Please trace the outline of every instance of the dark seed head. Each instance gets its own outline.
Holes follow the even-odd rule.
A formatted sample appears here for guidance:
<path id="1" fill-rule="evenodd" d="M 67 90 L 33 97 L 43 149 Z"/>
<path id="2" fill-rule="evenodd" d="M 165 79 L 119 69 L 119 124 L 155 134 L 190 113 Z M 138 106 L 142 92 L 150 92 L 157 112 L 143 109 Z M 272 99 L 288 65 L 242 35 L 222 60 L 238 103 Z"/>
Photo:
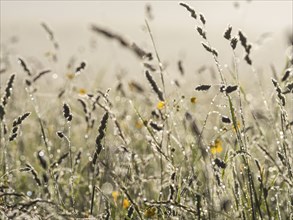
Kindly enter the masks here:
<path id="1" fill-rule="evenodd" d="M 224 38 L 228 40 L 230 40 L 231 36 L 232 28 L 231 24 L 230 26 L 229 24 L 225 32 L 224 33 Z"/>
<path id="2" fill-rule="evenodd" d="M 63 114 L 65 119 L 67 119 L 67 121 L 71 121 L 72 120 L 72 116 L 70 108 L 68 104 L 64 103 L 63 108 Z"/>
<path id="3" fill-rule="evenodd" d="M 225 123 L 231 123 L 231 122 L 230 118 L 226 116 L 222 116 L 222 122 Z"/>
<path id="4" fill-rule="evenodd" d="M 238 86 L 236 85 L 232 86 L 227 86 L 225 90 L 226 92 L 227 93 L 231 93 L 237 90 Z"/>
<path id="5" fill-rule="evenodd" d="M 238 40 L 237 37 L 233 37 L 230 42 L 230 46 L 231 46 L 234 51 L 237 45 Z"/>
<path id="6" fill-rule="evenodd" d="M 63 138 L 64 136 L 63 132 L 62 131 L 59 131 L 55 133 L 57 134 L 59 138 Z"/>
<path id="7" fill-rule="evenodd" d="M 211 85 L 199 85 L 201 86 L 197 86 L 195 89 L 195 90 L 200 91 L 206 91 L 210 89 Z"/>
<path id="8" fill-rule="evenodd" d="M 246 56 L 244 58 L 246 62 L 250 65 L 252 65 L 252 62 L 248 54 L 246 54 Z"/>
<path id="9" fill-rule="evenodd" d="M 226 164 L 226 163 L 218 158 L 217 157 L 214 161 L 217 166 L 223 169 L 225 169 L 227 165 Z"/>

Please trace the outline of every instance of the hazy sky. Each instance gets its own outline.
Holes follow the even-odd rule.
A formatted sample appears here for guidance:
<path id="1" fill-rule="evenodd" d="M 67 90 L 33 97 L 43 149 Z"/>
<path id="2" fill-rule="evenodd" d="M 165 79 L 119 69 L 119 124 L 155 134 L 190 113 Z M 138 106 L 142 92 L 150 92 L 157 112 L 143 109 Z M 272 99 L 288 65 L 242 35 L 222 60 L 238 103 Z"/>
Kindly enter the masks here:
<path id="1" fill-rule="evenodd" d="M 179 59 L 186 59 L 186 63 L 204 63 L 209 54 L 205 53 L 200 44 L 201 39 L 194 28 L 196 24 L 185 9 L 178 5 L 179 1 L 5 1 L 1 0 L 1 44 L 7 43 L 12 36 L 18 36 L 19 40 L 16 51 L 24 56 L 41 56 L 51 46 L 44 31 L 40 26 L 40 22 L 46 22 L 53 30 L 61 46 L 64 60 L 68 60 L 71 55 L 80 53 L 89 46 L 89 41 L 96 40 L 101 53 L 97 52 L 95 59 L 107 66 L 112 60 L 119 61 L 114 65 L 123 65 L 126 59 L 132 62 L 136 58 L 126 53 L 120 54 L 121 48 L 120 46 L 90 32 L 89 25 L 93 23 L 108 27 L 149 49 L 152 49 L 149 37 L 144 29 L 145 7 L 147 3 L 151 4 L 153 10 L 154 18 L 150 23 L 162 59 L 174 63 Z M 284 62 L 284 50 L 286 49 L 285 38 L 285 32 L 292 29 L 292 12 L 293 4 L 291 0 L 285 1 L 185 1 L 197 11 L 205 15 L 207 22 L 206 27 L 210 41 L 220 52 L 228 48 L 227 43 L 221 36 L 228 24 L 232 24 L 234 34 L 240 29 L 246 33 L 251 42 L 256 42 L 263 33 L 271 33 L 271 39 L 266 42 L 267 46 L 255 53 L 256 57 L 267 59 L 270 53 L 270 58 L 267 63 L 273 61 L 277 63 Z M 88 56 L 88 54 L 78 54 L 82 56 Z M 128 68 L 135 68 L 131 64 Z M 227 53 L 222 53 L 223 58 Z M 224 61 L 230 62 L 230 59 Z"/>
<path id="2" fill-rule="evenodd" d="M 41 21 L 46 21 L 50 23 L 67 24 L 91 22 L 108 23 L 128 25 L 134 25 L 141 24 L 144 19 L 144 7 L 147 1 L 41 1 L 5 1 L 1 0 L 1 26 L 9 25 L 13 22 L 19 23 L 28 22 L 33 23 Z M 264 29 L 275 28 L 282 28 L 285 26 L 292 25 L 292 0 L 283 1 L 279 0 L 277 1 L 185 1 L 193 6 L 196 11 L 201 11 L 209 18 L 210 22 L 220 24 L 225 21 L 234 22 L 238 22 L 242 25 L 248 25 L 251 27 L 258 27 L 260 24 Z M 186 13 L 178 4 L 179 1 L 148 1 L 152 6 L 158 24 L 162 24 L 167 26 L 171 26 L 186 23 L 186 17 L 180 15 Z M 238 4 L 238 9 L 234 6 Z"/>

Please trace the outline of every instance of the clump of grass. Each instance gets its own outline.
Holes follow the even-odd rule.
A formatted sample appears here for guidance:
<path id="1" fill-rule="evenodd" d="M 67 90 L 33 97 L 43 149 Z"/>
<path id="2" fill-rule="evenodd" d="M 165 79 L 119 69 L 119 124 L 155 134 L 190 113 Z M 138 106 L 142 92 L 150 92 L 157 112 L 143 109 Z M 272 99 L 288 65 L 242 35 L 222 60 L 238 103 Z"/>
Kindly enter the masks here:
<path id="1" fill-rule="evenodd" d="M 281 72 L 273 67 L 272 85 L 260 93 L 253 93 L 253 100 L 249 99 L 250 88 L 244 88 L 239 63 L 247 61 L 255 77 L 261 81 L 254 67 L 256 62 L 251 57 L 252 45 L 244 33 L 240 30 L 235 33 L 230 24 L 219 37 L 224 43 L 228 44 L 233 61 L 232 68 L 222 68 L 221 61 L 222 51 L 214 48 L 208 30 L 208 19 L 185 3 L 179 4 L 187 10 L 196 26 L 195 31 L 203 42 L 197 42 L 213 59 L 212 64 L 201 64 L 196 71 L 200 74 L 212 71 L 210 66 L 216 65 L 214 77 L 210 81 L 200 82 L 194 81 L 194 86 L 189 87 L 183 79 L 174 87 L 158 52 L 149 23 L 145 20 L 145 25 L 149 35 L 157 63 L 150 62 L 151 54 L 118 34 L 98 26 L 92 26 L 93 31 L 119 43 L 140 59 L 146 79 L 142 81 L 124 78 L 121 73 L 116 82 L 112 81 L 115 90 L 108 89 L 104 92 L 101 85 L 94 84 L 79 90 L 77 79 L 82 71 L 93 71 L 85 61 L 76 64 L 77 56 L 73 55 L 67 66 L 70 73 L 61 78 L 65 83 L 59 91 L 56 87 L 42 88 L 52 95 L 49 99 L 37 90 L 41 84 L 41 78 L 56 68 L 48 68 L 35 72 L 33 62 L 28 66 L 22 57 L 18 60 L 25 74 L 23 84 L 15 80 L 15 74 L 9 75 L 2 97 L 0 106 L 1 126 L 1 147 L 0 200 L 2 204 L 0 212 L 8 218 L 50 218 L 54 219 L 75 218 L 112 219 L 289 219 L 292 211 L 291 197 L 293 184 L 292 159 L 292 116 L 290 96 L 293 90 L 291 81 L 292 71 L 289 59 Z M 182 78 L 188 79 L 188 61 L 181 59 L 174 64 Z M 53 33 L 47 26 L 42 25 L 54 45 L 55 39 Z M 31 126 L 22 126 L 29 115 Z M 50 110 L 57 106 L 62 109 L 58 114 Z M 243 50 L 235 50 L 239 40 Z M 243 53 L 244 61 L 238 58 L 238 52 Z M 50 100 L 50 108 L 42 104 Z M 24 105 L 28 113 L 22 114 Z M 12 97 L 12 89 L 18 93 Z M 97 118 L 101 118 L 100 123 L 95 123 Z M 146 16 L 151 20 L 151 15 L 147 12 Z M 150 94 L 145 91 L 150 86 Z M 21 93 L 25 88 L 27 95 Z"/>

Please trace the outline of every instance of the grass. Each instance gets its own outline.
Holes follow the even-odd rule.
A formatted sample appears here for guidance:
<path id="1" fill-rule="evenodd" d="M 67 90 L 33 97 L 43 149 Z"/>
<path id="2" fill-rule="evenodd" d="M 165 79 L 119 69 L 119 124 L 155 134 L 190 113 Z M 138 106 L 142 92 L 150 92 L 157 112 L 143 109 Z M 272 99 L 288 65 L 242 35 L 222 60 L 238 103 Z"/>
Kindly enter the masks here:
<path id="1" fill-rule="evenodd" d="M 232 48 L 230 52 L 233 59 L 233 65 L 229 71 L 223 69 L 219 59 L 221 55 L 209 40 L 207 18 L 184 3 L 179 3 L 181 8 L 189 13 L 196 24 L 196 31 L 202 39 L 201 45 L 213 59 L 217 76 L 208 84 L 195 84 L 193 88 L 174 87 L 167 87 L 171 80 L 167 77 L 151 31 L 151 27 L 146 20 L 146 26 L 153 48 L 154 56 L 137 45 L 126 40 L 118 34 L 103 28 L 93 25 L 91 30 L 102 36 L 121 43 L 122 47 L 134 53 L 144 65 L 140 82 L 130 81 L 121 78 L 117 81 L 112 81 L 112 88 L 102 91 L 98 85 L 92 88 L 76 89 L 80 76 L 87 67 L 87 63 L 83 61 L 78 64 L 70 64 L 70 73 L 64 76 L 62 89 L 50 88 L 52 94 L 48 97 L 38 96 L 50 72 L 50 66 L 45 70 L 33 71 L 32 65 L 23 58 L 17 59 L 25 75 L 24 80 L 16 74 L 9 75 L 10 69 L 4 70 L 0 75 L 8 79 L 6 85 L 1 79 L 1 103 L 0 107 L 1 133 L 0 210 L 2 219 L 73 219 L 78 218 L 101 219 L 284 219 L 293 219 L 293 180 L 292 83 L 292 56 L 286 60 L 282 71 L 273 73 L 269 92 L 265 91 L 251 55 L 252 44 L 243 32 L 229 25 L 220 38 Z M 239 68 L 241 62 L 249 66 L 253 75 L 251 81 L 259 86 L 259 92 L 254 94 L 253 99 L 249 98 L 250 88 L 244 88 L 239 76 L 243 73 Z M 58 62 L 58 44 L 51 29 L 46 24 L 42 23 L 55 49 L 54 62 Z M 184 60 L 180 60 L 177 65 L 181 77 L 185 77 Z M 254 101 L 259 102 L 258 106 L 253 105 Z"/>

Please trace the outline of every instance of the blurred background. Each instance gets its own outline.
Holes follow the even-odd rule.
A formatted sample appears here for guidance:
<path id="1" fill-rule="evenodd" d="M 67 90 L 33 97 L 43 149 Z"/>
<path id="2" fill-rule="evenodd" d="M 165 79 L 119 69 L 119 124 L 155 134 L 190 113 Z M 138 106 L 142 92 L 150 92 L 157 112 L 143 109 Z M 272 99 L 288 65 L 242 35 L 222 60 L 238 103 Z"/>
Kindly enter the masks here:
<path id="1" fill-rule="evenodd" d="M 105 75 L 101 79 L 107 81 L 120 71 L 133 78 L 139 79 L 143 71 L 142 64 L 139 59 L 129 51 L 122 48 L 120 44 L 95 33 L 90 30 L 91 24 L 96 24 L 121 35 L 149 51 L 154 51 L 145 24 L 146 18 L 149 22 L 161 60 L 167 67 L 167 74 L 171 76 L 178 74 L 177 62 L 181 59 L 187 76 L 194 77 L 199 69 L 204 65 L 212 65 L 213 61 L 211 55 L 205 51 L 200 42 L 202 41 L 196 30 L 196 23 L 185 9 L 179 5 L 179 1 L 5 1 L 1 0 L 1 55 L 9 53 L 9 59 L 12 67 L 17 61 L 17 57 L 22 57 L 40 68 L 50 67 L 58 74 L 62 74 L 68 71 L 66 67 L 70 60 L 75 59 L 77 64 L 84 60 L 89 64 L 87 70 L 88 74 L 96 73 Z M 218 50 L 221 63 L 224 67 L 232 65 L 232 54 L 228 41 L 223 38 L 223 33 L 229 23 L 233 28 L 233 36 L 240 28 L 246 35 L 249 42 L 253 43 L 252 59 L 256 68 L 260 68 L 264 72 L 269 71 L 271 63 L 276 67 L 277 71 L 281 71 L 285 64 L 286 54 L 288 56 L 289 38 L 292 34 L 292 1 L 250 1 L 185 1 L 198 12 L 202 12 L 206 19 L 206 29 L 208 38 L 212 46 Z M 49 55 L 55 50 L 41 24 L 43 21 L 53 32 L 55 38 L 59 45 L 57 56 L 58 62 L 53 62 Z M 245 55 L 240 47 L 236 51 L 240 60 Z M 240 66 L 244 72 L 247 68 L 246 62 L 241 62 Z M 8 65 L 1 61 L 2 68 Z M 13 69 L 17 71 L 22 70 L 18 67 Z"/>

